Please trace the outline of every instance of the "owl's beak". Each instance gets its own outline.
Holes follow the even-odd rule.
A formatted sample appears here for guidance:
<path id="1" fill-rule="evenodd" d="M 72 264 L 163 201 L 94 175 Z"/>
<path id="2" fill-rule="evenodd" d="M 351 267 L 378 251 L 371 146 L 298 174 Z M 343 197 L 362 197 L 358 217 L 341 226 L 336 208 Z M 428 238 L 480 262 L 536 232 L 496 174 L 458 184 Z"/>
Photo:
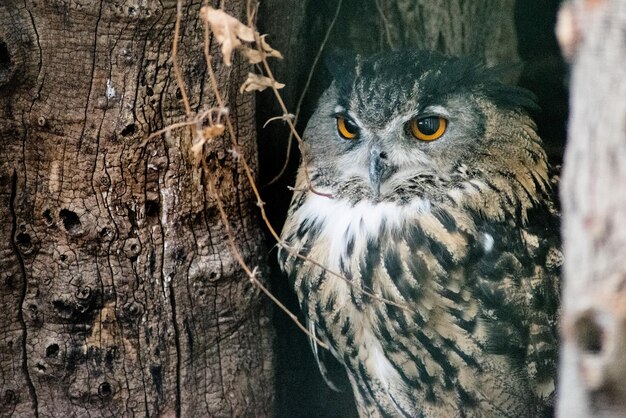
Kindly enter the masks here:
<path id="1" fill-rule="evenodd" d="M 380 187 L 382 182 L 386 179 L 388 171 L 387 154 L 383 152 L 377 147 L 370 148 L 369 173 L 369 177 L 371 186 L 374 193 L 377 197 L 380 193 Z"/>

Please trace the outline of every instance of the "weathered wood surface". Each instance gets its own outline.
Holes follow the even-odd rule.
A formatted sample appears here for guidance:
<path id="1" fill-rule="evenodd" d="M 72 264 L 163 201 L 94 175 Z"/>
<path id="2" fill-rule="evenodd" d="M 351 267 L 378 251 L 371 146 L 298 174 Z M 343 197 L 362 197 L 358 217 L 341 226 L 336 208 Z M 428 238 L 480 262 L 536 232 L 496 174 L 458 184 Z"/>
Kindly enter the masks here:
<path id="1" fill-rule="evenodd" d="M 619 0 L 576 0 L 564 4 L 559 29 L 564 49 L 573 62 L 569 129 L 562 180 L 563 230 L 565 260 L 562 327 L 562 351 L 558 408 L 558 415 L 562 417 L 626 417 L 626 137 L 626 2 Z"/>
<path id="2" fill-rule="evenodd" d="M 272 332 L 267 300 L 253 288 L 231 255 L 214 197 L 205 191 L 209 180 L 219 189 L 240 247 L 251 265 L 261 264 L 263 251 L 250 188 L 231 152 L 228 137 L 211 142 L 207 160 L 213 178 L 203 176 L 184 149 L 191 139 L 188 130 L 175 131 L 167 140 L 156 139 L 141 147 L 146 135 L 185 117 L 170 60 L 176 13 L 176 0 L 114 1 L 6 0 L 0 3 L 0 309 L 0 416 L 271 416 L 273 392 Z M 203 54 L 203 24 L 197 17 L 202 2 L 185 0 L 183 6 L 179 57 L 193 111 L 215 106 Z M 240 95 L 239 87 L 249 68 L 238 63 L 227 69 L 216 59 L 214 68 L 229 105 L 244 157 L 256 168 L 256 154 L 253 94 Z M 230 0 L 225 7 L 236 16 L 242 15 L 246 2 Z"/>

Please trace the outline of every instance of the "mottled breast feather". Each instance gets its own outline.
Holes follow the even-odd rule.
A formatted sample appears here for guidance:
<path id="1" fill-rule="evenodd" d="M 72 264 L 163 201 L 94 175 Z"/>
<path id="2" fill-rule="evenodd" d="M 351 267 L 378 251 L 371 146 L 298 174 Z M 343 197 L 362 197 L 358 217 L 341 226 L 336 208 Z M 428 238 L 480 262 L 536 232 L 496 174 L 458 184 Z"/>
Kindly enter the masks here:
<path id="1" fill-rule="evenodd" d="M 553 396 L 557 348 L 558 275 L 561 262 L 557 236 L 558 220 L 553 209 L 540 200 L 525 209 L 523 223 L 521 211 L 510 208 L 498 222 L 486 218 L 487 208 L 475 207 L 473 200 L 440 202 L 416 201 L 409 205 L 338 202 L 310 192 L 296 192 L 283 238 L 290 251 L 281 248 L 279 259 L 297 292 L 304 313 L 313 322 L 320 337 L 329 344 L 333 353 L 345 366 L 361 400 L 362 415 L 376 415 L 378 410 L 392 415 L 417 416 L 453 416 L 458 414 L 492 416 L 541 416 L 550 410 Z M 295 252 L 322 265 L 325 269 L 296 256 Z M 515 226 L 524 223 L 523 230 Z"/>

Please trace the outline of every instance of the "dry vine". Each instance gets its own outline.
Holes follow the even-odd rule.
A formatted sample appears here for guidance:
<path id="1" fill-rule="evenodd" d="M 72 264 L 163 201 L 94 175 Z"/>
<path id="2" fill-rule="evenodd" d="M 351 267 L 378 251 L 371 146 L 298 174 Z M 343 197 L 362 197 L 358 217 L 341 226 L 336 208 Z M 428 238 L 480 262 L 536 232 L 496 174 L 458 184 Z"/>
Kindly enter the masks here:
<path id="1" fill-rule="evenodd" d="M 343 0 L 338 0 L 335 13 L 331 21 L 310 68 L 305 84 L 297 102 L 296 107 L 295 115 L 289 115 L 293 121 L 293 125 L 297 124 L 302 104 L 313 77 L 316 68 L 338 17 L 342 6 Z M 287 168 L 291 151 L 295 129 L 290 131 L 287 143 L 287 147 L 284 164 L 279 172 L 268 184 L 269 185 L 277 181 L 284 173 Z M 265 123 L 267 124 L 273 119 L 284 119 L 283 115 L 278 117 L 272 118 Z"/>
<path id="2" fill-rule="evenodd" d="M 257 9 L 252 0 L 247 1 L 247 26 L 221 9 L 213 9 L 207 0 L 199 13 L 204 23 L 204 52 L 207 69 L 211 85 L 218 106 L 194 115 L 191 110 L 177 57 L 178 40 L 180 35 L 180 23 L 182 16 L 182 0 L 178 0 L 174 37 L 171 58 L 177 85 L 180 90 L 187 120 L 173 124 L 153 133 L 144 140 L 142 146 L 154 138 L 180 128 L 191 127 L 192 139 L 191 151 L 195 160 L 199 161 L 207 179 L 211 179 L 212 175 L 203 156 L 204 145 L 227 131 L 231 144 L 231 153 L 241 165 L 255 197 L 262 219 L 279 247 L 287 251 L 292 255 L 325 270 L 330 274 L 353 286 L 355 285 L 342 275 L 329 269 L 317 261 L 302 255 L 283 241 L 268 219 L 260 193 L 256 185 L 253 173 L 239 148 L 235 131 L 227 105 L 221 92 L 212 65 L 213 57 L 210 52 L 210 32 L 220 45 L 224 64 L 230 67 L 234 50 L 238 50 L 251 64 L 256 65 L 261 74 L 249 73 L 247 79 L 241 87 L 241 91 L 261 91 L 267 88 L 271 89 L 280 107 L 283 114 L 269 120 L 283 119 L 290 128 L 289 148 L 293 137 L 298 143 L 302 156 L 306 152 L 303 141 L 295 126 L 297 116 L 302 99 L 298 102 L 298 109 L 295 116 L 289 113 L 279 92 L 283 85 L 275 79 L 268 62 L 269 57 L 282 58 L 280 52 L 272 49 L 265 39 L 265 35 L 259 34 L 254 25 Z M 258 279 L 258 267 L 250 267 L 246 262 L 238 247 L 233 230 L 219 195 L 210 180 L 206 182 L 207 191 L 216 201 L 220 216 L 228 237 L 230 248 L 235 259 L 246 274 L 251 283 L 259 289 L 295 322 L 300 329 L 324 348 L 329 348 L 297 320 L 297 316 L 293 313 L 268 290 Z M 372 293 L 367 289 L 355 289 L 371 298 L 410 311 L 406 305 L 397 303 Z M 333 196 L 316 191 L 311 184 L 306 167 L 306 160 L 303 156 L 305 177 L 308 191 L 329 198 Z M 328 38 L 328 32 L 315 59 L 315 65 Z M 340 0 L 329 31 L 337 18 L 341 4 Z M 205 122 L 209 125 L 202 127 Z"/>

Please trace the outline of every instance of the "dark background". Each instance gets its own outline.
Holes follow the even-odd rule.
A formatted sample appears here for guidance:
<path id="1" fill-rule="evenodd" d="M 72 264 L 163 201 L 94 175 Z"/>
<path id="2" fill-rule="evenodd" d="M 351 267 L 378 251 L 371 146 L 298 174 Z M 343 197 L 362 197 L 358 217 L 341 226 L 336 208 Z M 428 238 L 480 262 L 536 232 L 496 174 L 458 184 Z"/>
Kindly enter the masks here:
<path id="1" fill-rule="evenodd" d="M 515 13 L 519 55 L 523 64 L 519 84 L 534 92 L 541 110 L 534 115 L 541 136 L 552 163 L 559 166 L 563 150 L 567 117 L 567 66 L 563 63 L 554 35 L 554 29 L 559 0 L 517 0 Z M 283 312 L 275 309 L 276 341 L 276 371 L 277 417 L 345 417 L 357 415 L 347 380 L 339 368 L 337 380 L 347 389 L 341 394 L 328 389 L 319 372 L 306 337 Z M 284 60 L 273 65 L 276 78 L 287 85 L 281 92 L 290 112 L 294 113 L 308 77 L 311 66 L 336 10 L 337 2 L 332 0 L 302 1 L 297 5 L 286 0 L 280 0 L 270 6 L 262 1 L 258 22 L 261 32 L 269 34 L 269 42 L 285 54 Z M 286 156 L 288 130 L 283 122 L 273 122 L 263 129 L 266 120 L 282 113 L 271 93 L 266 91 L 258 96 L 258 117 L 260 178 L 259 182 L 271 223 L 278 232 L 282 227 L 291 195 L 287 188 L 294 183 L 299 156 L 295 139 L 290 155 Z M 367 26 L 377 14 L 373 1 L 344 0 L 336 23 L 324 51 L 342 51 L 355 45 L 345 45 L 350 25 L 344 23 L 355 21 Z M 319 96 L 331 81 L 322 61 L 316 67 L 310 85 L 303 98 L 297 131 L 302 132 Z M 293 312 L 299 313 L 299 306 L 286 278 L 278 270 L 273 238 L 268 234 L 269 259 L 272 273 L 273 292 Z M 357 45 L 355 52 L 373 53 L 379 44 L 373 41 Z M 286 172 L 274 183 L 269 184 L 280 171 L 288 156 L 288 163 Z M 288 46 L 272 44 L 272 37 L 289 40 Z M 283 13 L 277 21 L 276 13 Z M 291 7 L 280 7 L 281 2 Z"/>

